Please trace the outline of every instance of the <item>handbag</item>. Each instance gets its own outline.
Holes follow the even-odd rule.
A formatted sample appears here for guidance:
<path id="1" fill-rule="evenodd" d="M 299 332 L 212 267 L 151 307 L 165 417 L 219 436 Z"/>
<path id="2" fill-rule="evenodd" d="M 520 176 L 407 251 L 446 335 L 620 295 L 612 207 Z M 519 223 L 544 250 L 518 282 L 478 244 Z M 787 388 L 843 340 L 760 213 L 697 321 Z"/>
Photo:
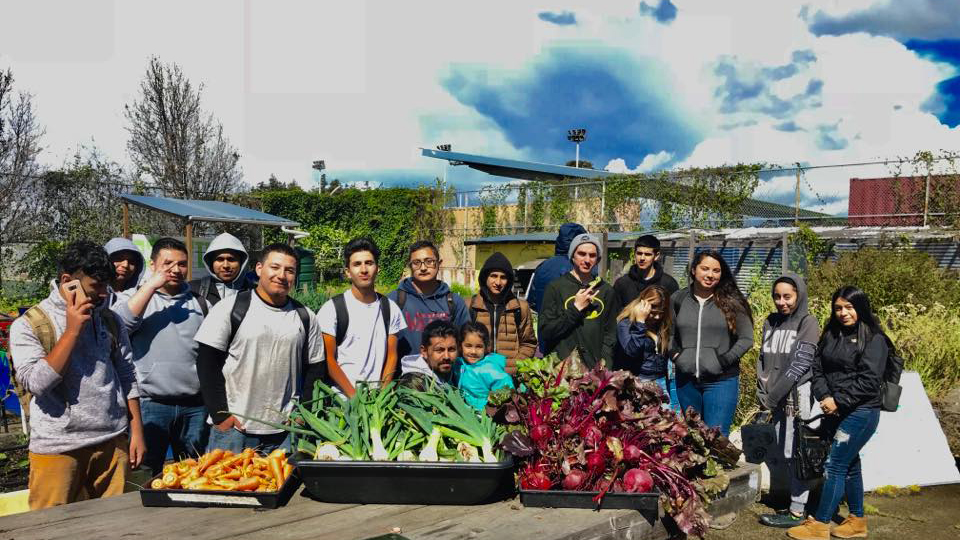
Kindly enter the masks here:
<path id="1" fill-rule="evenodd" d="M 818 428 L 812 428 L 809 424 L 824 417 L 823 413 L 807 420 L 803 420 L 798 414 L 794 416 L 794 448 L 793 459 L 795 466 L 795 473 L 797 478 L 803 480 L 812 480 L 824 476 L 825 465 L 831 449 L 832 441 L 830 437 L 826 437 L 822 426 Z"/>
<path id="2" fill-rule="evenodd" d="M 888 380 L 883 382 L 881 396 L 881 410 L 888 412 L 895 412 L 898 410 L 899 402 L 902 391 L 902 387 L 896 383 Z"/>

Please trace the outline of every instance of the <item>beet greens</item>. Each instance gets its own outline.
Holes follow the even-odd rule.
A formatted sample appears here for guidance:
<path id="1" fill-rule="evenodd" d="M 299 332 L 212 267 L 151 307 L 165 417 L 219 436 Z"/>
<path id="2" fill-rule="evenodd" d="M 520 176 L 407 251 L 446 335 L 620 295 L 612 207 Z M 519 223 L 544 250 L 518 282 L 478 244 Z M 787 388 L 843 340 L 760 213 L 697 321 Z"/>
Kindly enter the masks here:
<path id="1" fill-rule="evenodd" d="M 683 419 L 664 405 L 668 399 L 656 383 L 640 381 L 625 371 L 609 371 L 601 364 L 592 370 L 585 370 L 575 359 L 560 361 L 554 357 L 518 361 L 518 377 L 523 384 L 510 397 L 501 397 L 495 418 L 510 430 L 499 444 L 523 462 L 517 481 L 522 490 L 560 489 L 598 492 L 594 499 L 599 505 L 606 492 L 638 492 L 658 488 L 662 506 L 684 533 L 702 536 L 706 532 L 708 516 L 704 508 L 709 496 L 726 484 L 722 466 L 734 467 L 741 452 L 716 430 L 707 427 L 691 408 Z"/>

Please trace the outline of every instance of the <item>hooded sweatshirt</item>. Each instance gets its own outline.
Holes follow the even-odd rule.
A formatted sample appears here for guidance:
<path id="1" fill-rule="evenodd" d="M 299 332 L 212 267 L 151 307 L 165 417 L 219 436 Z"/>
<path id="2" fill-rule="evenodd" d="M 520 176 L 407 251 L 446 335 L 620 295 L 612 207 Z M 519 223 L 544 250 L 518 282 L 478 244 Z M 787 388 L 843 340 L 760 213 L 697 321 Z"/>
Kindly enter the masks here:
<path id="1" fill-rule="evenodd" d="M 545 354 L 556 352 L 561 359 L 569 357 L 574 350 L 579 350 L 581 359 L 587 366 L 593 368 L 602 358 L 608 367 L 612 365 L 614 346 L 617 340 L 617 330 L 616 317 L 620 310 L 617 294 L 609 284 L 601 280 L 597 287 L 598 293 L 593 303 L 581 311 L 575 307 L 573 297 L 581 289 L 588 285 L 567 272 L 549 284 L 545 292 L 539 319 L 539 333 L 541 350 Z"/>
<path id="2" fill-rule="evenodd" d="M 129 291 L 135 291 L 141 280 L 144 274 L 145 266 L 145 260 L 139 249 L 131 240 L 121 237 L 111 239 L 106 243 L 104 247 L 108 254 L 112 256 L 114 254 L 121 251 L 130 251 L 135 253 L 137 258 L 137 268 L 135 273 L 130 277 L 122 290 L 113 290 L 111 287 L 108 292 L 108 296 L 105 303 L 109 307 L 113 307 L 116 302 L 117 294 Z"/>
<path id="3" fill-rule="evenodd" d="M 677 372 L 708 382 L 735 377 L 740 373 L 740 359 L 753 345 L 753 324 L 748 314 L 742 310 L 737 310 L 735 334 L 729 330 L 723 313 L 713 296 L 702 302 L 695 297 L 692 286 L 682 289 L 670 297 L 674 323 L 670 356 L 675 362 Z"/>
<path id="4" fill-rule="evenodd" d="M 568 256 L 571 242 L 576 236 L 586 233 L 586 228 L 576 223 L 565 223 L 560 227 L 555 242 L 555 256 L 544 261 L 536 268 L 531 286 L 526 296 L 531 308 L 538 312 L 543 308 L 543 299 L 547 286 L 553 281 L 562 275 L 570 272 L 573 268 Z M 593 273 L 594 277 L 598 270 L 595 266 Z"/>
<path id="5" fill-rule="evenodd" d="M 244 272 L 250 257 L 239 239 L 228 233 L 221 233 L 211 242 L 204 254 L 203 261 L 209 275 L 202 278 L 191 281 L 190 286 L 193 291 L 200 295 L 204 282 L 208 281 L 206 298 L 210 305 L 214 305 L 222 299 L 228 298 L 248 288 Z M 222 282 L 213 271 L 213 263 L 218 255 L 225 250 L 233 251 L 240 260 L 240 265 L 234 278 L 229 282 Z"/>
<path id="6" fill-rule="evenodd" d="M 397 303 L 397 294 L 399 290 L 404 290 L 406 297 L 402 310 L 407 327 L 398 333 L 398 356 L 402 357 L 420 352 L 422 330 L 433 320 L 449 320 L 457 329 L 469 320 L 469 314 L 465 301 L 457 294 L 452 292 L 447 284 L 441 281 L 435 290 L 427 295 L 423 295 L 415 288 L 412 278 L 406 278 L 401 281 L 397 289 L 387 294 L 390 299 Z M 453 313 L 451 314 L 447 298 L 449 294 L 453 303 Z"/>
<path id="7" fill-rule="evenodd" d="M 653 277 L 648 279 L 635 264 L 631 265 L 628 273 L 618 278 L 614 284 L 614 288 L 618 294 L 621 305 L 625 306 L 638 297 L 643 290 L 650 286 L 659 286 L 665 289 L 669 297 L 679 289 L 677 281 L 671 276 L 665 272 L 660 262 L 654 262 L 655 274 Z"/>
<path id="8" fill-rule="evenodd" d="M 487 259 L 479 274 L 480 292 L 470 299 L 470 313 L 473 320 L 486 326 L 492 338 L 492 352 L 505 356 L 507 360 L 507 370 L 512 373 L 517 359 L 533 358 L 537 347 L 537 339 L 535 334 L 529 305 L 523 300 L 519 299 L 513 294 L 514 272 L 508 259 L 501 252 L 496 252 Z M 498 297 L 492 294 L 486 284 L 488 275 L 495 270 L 505 273 L 507 277 L 506 289 Z"/>
<path id="9" fill-rule="evenodd" d="M 460 391 L 466 402 L 478 411 L 483 411 L 487 404 L 490 392 L 503 388 L 515 388 L 511 377 L 506 371 L 506 359 L 503 355 L 491 352 L 478 361 L 472 364 L 468 362 L 462 357 L 457 359 L 452 369 L 453 383 Z"/>
<path id="10" fill-rule="evenodd" d="M 769 315 L 763 324 L 761 350 L 757 363 L 758 399 L 766 409 L 776 409 L 784 405 L 789 398 L 792 389 L 796 386 L 808 382 L 812 377 L 811 367 L 816 355 L 820 331 L 818 321 L 808 313 L 807 287 L 803 278 L 795 273 L 786 273 L 776 280 L 771 287 L 771 294 L 778 283 L 785 282 L 792 284 L 797 292 L 796 309 L 787 316 L 776 312 Z"/>
<path id="11" fill-rule="evenodd" d="M 82 328 L 63 373 L 59 374 L 46 362 L 47 354 L 27 320 L 21 316 L 10 326 L 10 346 L 18 382 L 32 395 L 30 402 L 30 451 L 39 454 L 59 454 L 99 444 L 120 435 L 128 426 L 126 401 L 139 396 L 128 335 L 123 325 L 119 325 L 119 343 L 115 343 L 102 318 L 102 311 L 107 309 L 106 302 L 93 309 L 93 317 Z M 53 324 L 55 337 L 59 340 L 66 328 L 66 302 L 54 282 L 49 296 L 38 304 Z"/>
<path id="12" fill-rule="evenodd" d="M 133 318 L 128 325 L 140 391 L 142 396 L 158 399 L 193 399 L 197 405 L 202 404 L 196 362 L 199 346 L 194 338 L 203 321 L 203 313 L 198 299 L 194 295 L 187 284 L 182 284 L 180 291 L 172 296 L 159 289 L 150 298 L 142 316 Z M 133 291 L 120 295 L 123 302 L 128 301 Z"/>

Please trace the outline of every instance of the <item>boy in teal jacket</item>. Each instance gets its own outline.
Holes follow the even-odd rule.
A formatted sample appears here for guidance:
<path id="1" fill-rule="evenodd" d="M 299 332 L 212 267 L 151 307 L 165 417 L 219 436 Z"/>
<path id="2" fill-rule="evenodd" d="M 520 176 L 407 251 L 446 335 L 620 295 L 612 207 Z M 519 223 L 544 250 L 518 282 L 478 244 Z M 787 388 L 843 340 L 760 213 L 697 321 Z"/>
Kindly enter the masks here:
<path id="1" fill-rule="evenodd" d="M 490 392 L 505 387 L 514 388 L 513 380 L 506 371 L 506 359 L 503 355 L 495 353 L 487 354 L 490 349 L 490 337 L 486 326 L 471 321 L 466 323 L 461 327 L 459 336 L 462 355 L 453 365 L 453 384 L 459 388 L 467 403 L 478 410 L 484 410 Z"/>

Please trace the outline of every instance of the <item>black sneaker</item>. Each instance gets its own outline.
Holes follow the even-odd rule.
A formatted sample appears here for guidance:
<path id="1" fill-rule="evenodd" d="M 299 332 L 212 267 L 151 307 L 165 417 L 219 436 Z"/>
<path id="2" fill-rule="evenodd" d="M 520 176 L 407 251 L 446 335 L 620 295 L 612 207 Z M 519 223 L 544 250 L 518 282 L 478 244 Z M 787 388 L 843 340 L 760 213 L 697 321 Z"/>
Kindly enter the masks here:
<path id="1" fill-rule="evenodd" d="M 764 514 L 760 516 L 759 521 L 762 525 L 778 528 L 790 528 L 801 524 L 804 520 L 803 516 L 798 517 L 790 512 L 788 512 L 781 514 Z"/>

